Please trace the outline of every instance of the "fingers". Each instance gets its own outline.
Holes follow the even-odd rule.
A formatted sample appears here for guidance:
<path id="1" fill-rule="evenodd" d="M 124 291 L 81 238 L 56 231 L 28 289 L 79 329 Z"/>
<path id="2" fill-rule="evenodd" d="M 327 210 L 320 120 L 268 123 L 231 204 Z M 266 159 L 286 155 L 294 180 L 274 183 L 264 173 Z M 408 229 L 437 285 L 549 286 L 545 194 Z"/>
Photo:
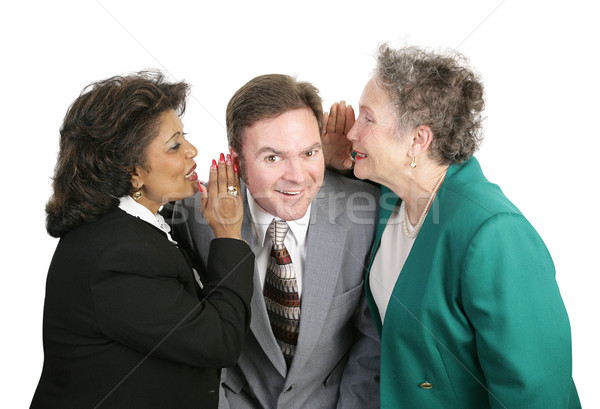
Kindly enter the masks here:
<path id="1" fill-rule="evenodd" d="M 201 203 L 201 211 L 203 215 L 204 213 L 208 203 L 208 193 L 204 191 L 202 191 L 200 195 Z"/>
<path id="2" fill-rule="evenodd" d="M 214 200 L 218 197 L 224 197 L 223 195 L 228 194 L 228 186 L 234 186 L 240 189 L 240 181 L 236 166 L 233 162 L 229 153 L 225 158 L 225 156 L 222 152 L 220 155 L 219 161 L 213 160 L 212 163 L 208 187 L 208 198 Z"/>
<path id="3" fill-rule="evenodd" d="M 208 191 L 204 188 L 200 191 L 201 195 L 201 206 L 202 213 L 206 216 L 205 211 L 208 205 L 209 200 L 214 201 L 217 195 L 218 171 L 217 163 L 214 159 L 209 172 Z"/>
<path id="4" fill-rule="evenodd" d="M 218 166 L 217 162 L 213 159 L 209 175 L 208 192 L 208 197 L 213 199 L 217 197 L 218 189 Z"/>
<path id="5" fill-rule="evenodd" d="M 338 134 L 343 134 L 345 129 L 346 111 L 346 106 L 345 101 L 340 101 L 340 102 L 337 107 L 336 118 L 335 129 L 335 133 Z"/>
<path id="6" fill-rule="evenodd" d="M 235 179 L 236 179 L 234 172 L 233 165 L 230 154 L 227 154 L 226 163 L 226 168 L 227 176 L 226 174 L 227 182 L 227 186 L 234 186 L 239 188 L 237 183 Z"/>
<path id="7" fill-rule="evenodd" d="M 203 202 L 207 201 L 208 196 L 206 187 L 203 186 L 203 182 L 199 180 L 197 183 L 197 187 L 201 200 L 201 209 L 204 209 L 205 207 L 205 203 Z"/>
<path id="8" fill-rule="evenodd" d="M 225 161 L 225 156 L 221 152 L 218 164 L 218 178 L 217 182 L 218 190 L 218 196 L 223 197 L 221 196 L 227 193 L 227 165 Z"/>
<path id="9" fill-rule="evenodd" d="M 345 100 L 338 103 L 337 102 L 332 105 L 329 113 L 325 113 L 323 119 L 324 123 L 323 130 L 323 134 L 336 135 L 347 135 L 355 121 L 355 112 L 351 105 L 346 106 Z"/>
<path id="10" fill-rule="evenodd" d="M 322 132 L 322 136 L 326 134 L 327 130 L 327 126 L 328 122 L 329 114 L 328 112 L 324 112 L 323 115 L 323 121 Z"/>
<path id="11" fill-rule="evenodd" d="M 230 155 L 226 159 L 224 154 L 221 154 L 218 162 L 213 159 L 210 174 L 208 198 L 203 201 L 204 210 L 203 213 L 204 217 L 213 230 L 215 237 L 220 237 L 241 238 L 241 226 L 243 215 L 243 206 L 241 198 L 239 177 Z M 237 188 L 237 194 L 228 190 L 229 185 Z"/>
<path id="12" fill-rule="evenodd" d="M 346 108 L 345 123 L 344 134 L 347 135 L 352 127 L 355 121 L 355 113 L 353 107 L 349 104 Z"/>
<path id="13" fill-rule="evenodd" d="M 197 182 L 197 189 L 200 194 L 206 193 L 206 190 L 203 185 L 203 181 L 199 180 Z"/>
<path id="14" fill-rule="evenodd" d="M 325 132 L 329 134 L 334 134 L 336 129 L 337 111 L 338 104 L 336 101 L 331 107 L 328 117 L 328 119 Z"/>

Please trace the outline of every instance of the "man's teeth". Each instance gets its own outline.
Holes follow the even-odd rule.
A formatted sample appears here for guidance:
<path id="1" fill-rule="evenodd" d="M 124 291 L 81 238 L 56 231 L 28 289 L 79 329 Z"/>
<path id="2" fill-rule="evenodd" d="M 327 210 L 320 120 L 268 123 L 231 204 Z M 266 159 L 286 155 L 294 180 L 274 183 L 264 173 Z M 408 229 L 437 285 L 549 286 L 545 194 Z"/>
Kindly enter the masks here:
<path id="1" fill-rule="evenodd" d="M 301 193 L 301 191 L 294 191 L 296 192 L 289 191 L 277 190 L 278 192 L 290 195 L 296 195 Z"/>

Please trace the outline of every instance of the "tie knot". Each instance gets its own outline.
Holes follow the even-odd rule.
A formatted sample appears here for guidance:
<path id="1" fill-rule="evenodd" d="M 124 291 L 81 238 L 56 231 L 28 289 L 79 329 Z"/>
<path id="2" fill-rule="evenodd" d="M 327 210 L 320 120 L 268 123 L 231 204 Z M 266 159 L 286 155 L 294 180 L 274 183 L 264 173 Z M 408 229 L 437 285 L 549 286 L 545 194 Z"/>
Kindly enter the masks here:
<path id="1" fill-rule="evenodd" d="M 269 226 L 267 231 L 269 235 L 272 240 L 275 247 L 278 248 L 284 248 L 284 239 L 286 235 L 289 230 L 289 227 L 286 221 L 273 219 L 273 220 Z"/>

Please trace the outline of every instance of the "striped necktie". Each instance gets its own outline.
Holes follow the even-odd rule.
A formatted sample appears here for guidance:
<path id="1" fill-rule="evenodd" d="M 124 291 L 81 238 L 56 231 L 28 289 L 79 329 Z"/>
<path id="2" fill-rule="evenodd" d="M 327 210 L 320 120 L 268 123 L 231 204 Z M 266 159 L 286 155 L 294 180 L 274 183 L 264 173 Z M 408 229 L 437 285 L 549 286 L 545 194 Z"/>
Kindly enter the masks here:
<path id="1" fill-rule="evenodd" d="M 283 353 L 285 359 L 289 367 L 294 356 L 299 332 L 300 304 L 296 275 L 289 253 L 284 244 L 284 239 L 288 231 L 289 227 L 285 221 L 273 219 L 267 231 L 273 242 L 265 280 L 264 291 L 265 302 L 273 333 Z"/>

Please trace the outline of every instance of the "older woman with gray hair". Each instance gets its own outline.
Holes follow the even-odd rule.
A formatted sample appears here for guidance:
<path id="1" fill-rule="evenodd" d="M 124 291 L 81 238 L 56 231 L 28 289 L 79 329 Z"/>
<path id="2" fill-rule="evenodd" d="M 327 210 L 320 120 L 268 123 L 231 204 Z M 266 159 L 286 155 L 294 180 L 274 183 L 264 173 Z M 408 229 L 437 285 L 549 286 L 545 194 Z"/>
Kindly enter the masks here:
<path id="1" fill-rule="evenodd" d="M 569 320 L 557 286 L 553 262 L 541 238 L 519 210 L 505 197 L 500 188 L 485 178 L 478 162 L 473 156 L 481 141 L 481 126 L 484 104 L 482 83 L 460 54 L 432 52 L 413 47 L 395 50 L 384 44 L 379 50 L 375 74 L 365 87 L 359 103 L 360 112 L 355 122 L 353 109 L 342 102 L 333 106 L 328 116 L 323 141 L 330 167 L 350 168 L 349 152 L 354 158 L 354 176 L 381 184 L 381 209 L 373 254 L 365 282 L 370 308 L 381 337 L 381 408 L 447 408 L 474 409 L 493 408 L 564 409 L 581 407 L 572 378 L 571 341 Z"/>

